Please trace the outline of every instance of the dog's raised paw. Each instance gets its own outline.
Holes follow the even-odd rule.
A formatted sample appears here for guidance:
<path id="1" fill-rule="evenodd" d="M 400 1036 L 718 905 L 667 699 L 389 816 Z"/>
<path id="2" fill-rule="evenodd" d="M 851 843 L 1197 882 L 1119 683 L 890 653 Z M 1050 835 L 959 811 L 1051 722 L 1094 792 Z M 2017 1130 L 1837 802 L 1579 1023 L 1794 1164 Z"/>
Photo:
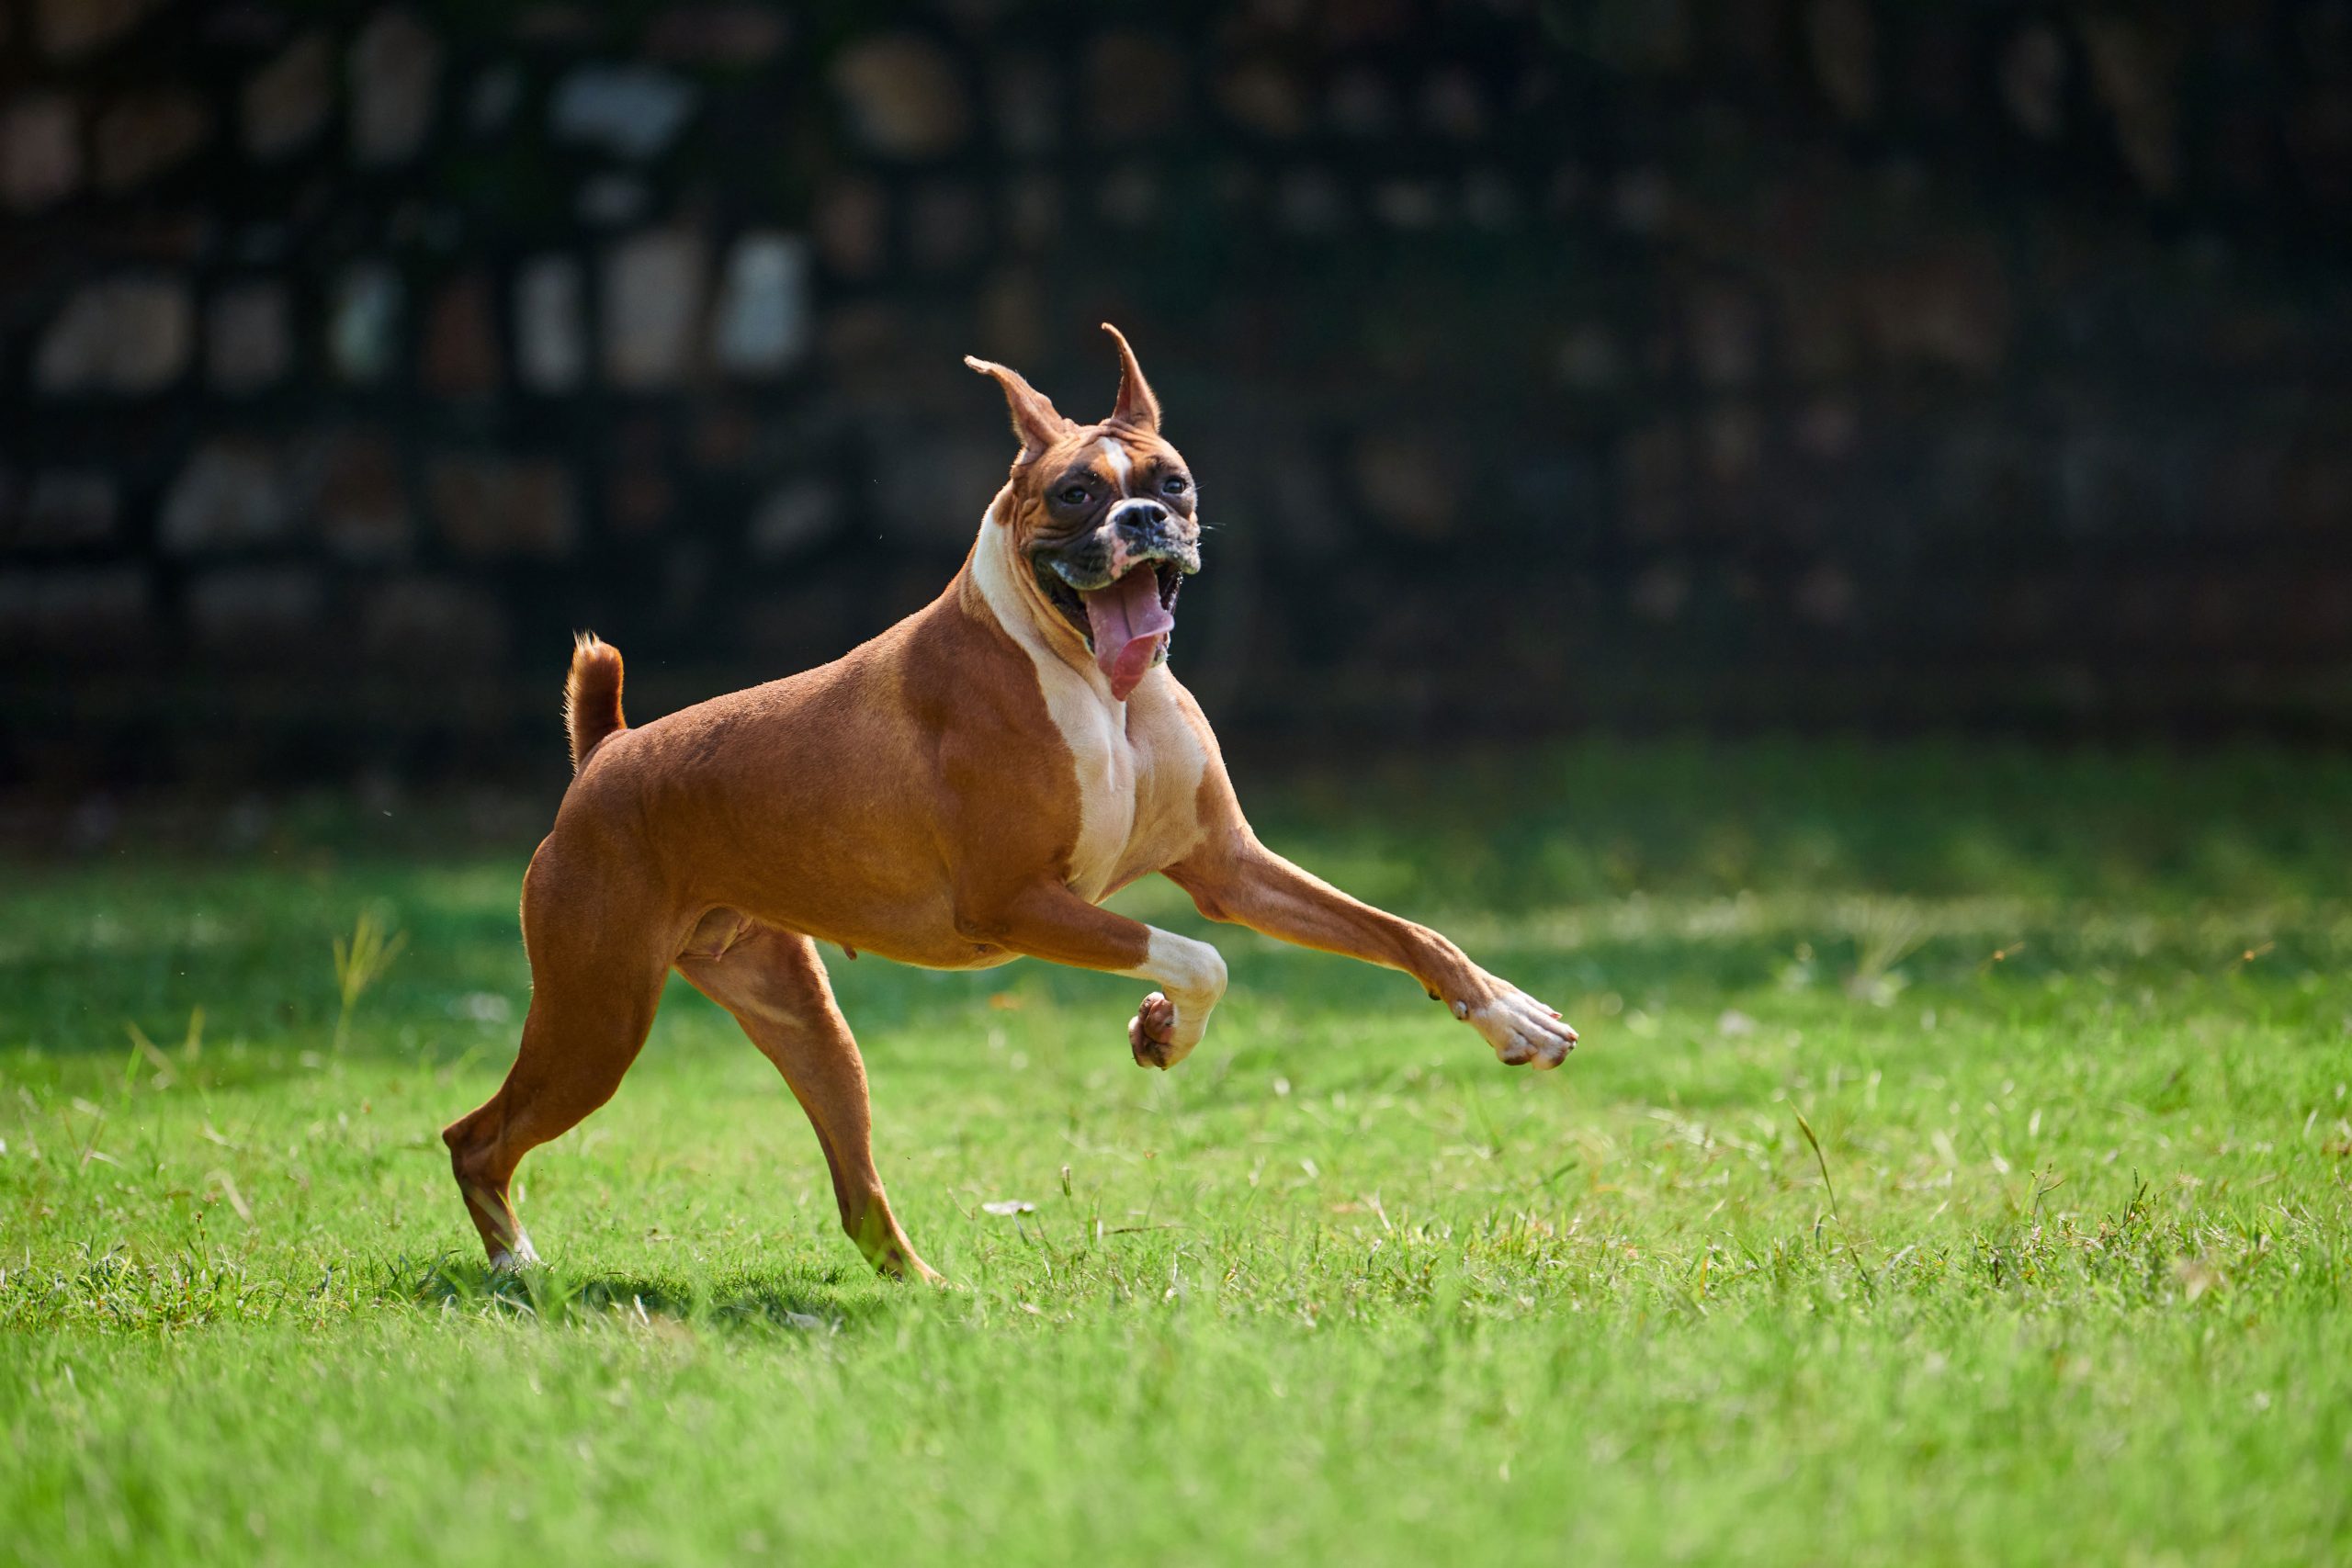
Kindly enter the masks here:
<path id="1" fill-rule="evenodd" d="M 1473 1026 L 1494 1048 L 1499 1060 L 1507 1066 L 1531 1066 L 1540 1070 L 1560 1066 L 1579 1038 L 1556 1010 L 1517 989 L 1510 988 L 1477 1009 L 1456 1003 L 1456 1015 Z"/>
<path id="2" fill-rule="evenodd" d="M 1137 1066 L 1166 1070 L 1182 1057 L 1172 1043 L 1177 1014 L 1174 1005 L 1162 992 L 1152 992 L 1145 998 L 1128 1026 L 1131 1052 Z"/>

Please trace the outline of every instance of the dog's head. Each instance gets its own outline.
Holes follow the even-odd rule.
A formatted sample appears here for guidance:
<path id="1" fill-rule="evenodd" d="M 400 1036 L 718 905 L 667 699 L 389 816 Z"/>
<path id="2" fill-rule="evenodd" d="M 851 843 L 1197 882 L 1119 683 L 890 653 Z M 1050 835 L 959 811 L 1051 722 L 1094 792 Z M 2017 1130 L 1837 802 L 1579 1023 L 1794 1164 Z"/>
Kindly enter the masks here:
<path id="1" fill-rule="evenodd" d="M 1014 573 L 1026 608 L 1058 640 L 1079 639 L 1122 701 L 1153 666 L 1165 660 L 1181 581 L 1201 567 L 1195 488 L 1182 456 L 1159 434 L 1160 409 L 1124 335 L 1105 322 L 1122 360 L 1122 380 L 1112 414 L 1101 423 L 1081 427 L 1063 416 L 1016 371 L 969 356 L 967 365 L 996 379 L 1005 393 L 1020 450 L 989 525 L 1007 528 L 1015 558 L 1026 569 Z"/>

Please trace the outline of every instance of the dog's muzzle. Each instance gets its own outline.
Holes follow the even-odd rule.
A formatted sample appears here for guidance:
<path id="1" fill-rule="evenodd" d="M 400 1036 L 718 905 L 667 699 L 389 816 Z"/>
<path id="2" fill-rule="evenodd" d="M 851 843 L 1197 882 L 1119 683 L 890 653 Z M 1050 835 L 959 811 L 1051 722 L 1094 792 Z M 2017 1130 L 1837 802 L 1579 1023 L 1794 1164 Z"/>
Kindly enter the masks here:
<path id="1" fill-rule="evenodd" d="M 1116 505 L 1099 527 L 1066 547 L 1042 555 L 1042 561 L 1063 583 L 1082 593 L 1106 587 L 1140 564 L 1164 564 L 1185 577 L 1198 572 L 1202 566 L 1196 529 L 1187 537 L 1183 524 L 1158 502 L 1130 499 Z"/>
<path id="2" fill-rule="evenodd" d="M 1200 570 L 1197 526 L 1181 520 L 1155 502 L 1130 500 L 1118 503 L 1098 526 L 1061 547 L 1038 550 L 1032 559 L 1046 597 L 1084 638 L 1116 696 L 1123 700 L 1148 668 L 1166 660 L 1176 598 L 1183 578 Z"/>

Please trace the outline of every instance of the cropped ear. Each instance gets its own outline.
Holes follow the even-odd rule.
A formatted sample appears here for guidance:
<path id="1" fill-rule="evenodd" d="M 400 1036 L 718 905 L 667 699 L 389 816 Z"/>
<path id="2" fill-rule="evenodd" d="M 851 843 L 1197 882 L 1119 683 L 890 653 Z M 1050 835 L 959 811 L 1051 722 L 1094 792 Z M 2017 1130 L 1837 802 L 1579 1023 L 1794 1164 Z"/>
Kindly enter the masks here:
<path id="1" fill-rule="evenodd" d="M 1117 398 L 1108 423 L 1119 423 L 1147 434 L 1157 434 L 1161 418 L 1158 400 L 1146 380 L 1128 342 L 1117 328 L 1105 321 L 1101 328 L 1115 341 L 1122 362 L 1122 378 Z"/>
<path id="2" fill-rule="evenodd" d="M 1006 397 L 1012 429 L 1023 448 L 1018 460 L 1024 463 L 1035 460 L 1062 434 L 1074 428 L 1072 422 L 1060 415 L 1045 395 L 1035 390 L 1019 373 L 995 363 L 967 355 L 964 361 L 970 368 L 996 379 Z"/>

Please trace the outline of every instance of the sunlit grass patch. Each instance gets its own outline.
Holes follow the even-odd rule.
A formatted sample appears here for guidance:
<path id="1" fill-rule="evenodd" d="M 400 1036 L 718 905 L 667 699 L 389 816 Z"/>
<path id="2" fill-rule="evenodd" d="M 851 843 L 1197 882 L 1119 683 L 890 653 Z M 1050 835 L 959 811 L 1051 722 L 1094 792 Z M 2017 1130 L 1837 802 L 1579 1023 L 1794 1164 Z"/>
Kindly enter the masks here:
<path id="1" fill-rule="evenodd" d="M 1204 1046 L 1173 1075 L 1138 1073 L 1122 1038 L 1136 983 L 1024 964 L 982 976 L 924 976 L 866 959 L 832 965 L 873 1073 L 877 1152 L 910 1234 L 955 1284 L 937 1293 L 877 1281 L 838 1232 L 822 1159 L 782 1083 L 721 1013 L 679 987 L 616 1101 L 523 1168 L 520 1202 L 548 1265 L 494 1277 L 478 1256 L 435 1130 L 496 1083 L 528 998 L 513 909 L 524 850 L 447 864 L 377 859 L 351 841 L 252 863 L 26 869 L 0 942 L 0 1561 L 300 1561 L 571 1555 L 587 1560 L 1105 1560 L 2320 1562 L 2352 1556 L 2352 920 L 2340 766 L 2258 756 L 2199 764 L 1767 747 L 1588 750 L 1271 794 L 1259 813 L 1268 840 L 1425 919 L 1568 1011 L 1587 1042 L 1559 1074 L 1510 1073 L 1404 979 L 1201 925 L 1170 889 L 1136 888 L 1129 906 L 1220 942 L 1234 984 Z M 331 948 L 364 910 L 408 944 L 345 1013 Z"/>

